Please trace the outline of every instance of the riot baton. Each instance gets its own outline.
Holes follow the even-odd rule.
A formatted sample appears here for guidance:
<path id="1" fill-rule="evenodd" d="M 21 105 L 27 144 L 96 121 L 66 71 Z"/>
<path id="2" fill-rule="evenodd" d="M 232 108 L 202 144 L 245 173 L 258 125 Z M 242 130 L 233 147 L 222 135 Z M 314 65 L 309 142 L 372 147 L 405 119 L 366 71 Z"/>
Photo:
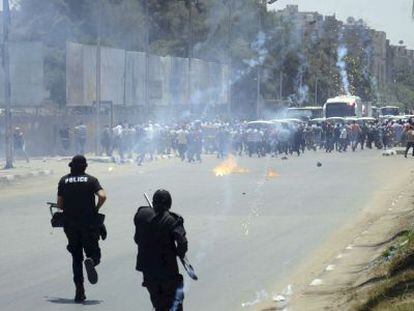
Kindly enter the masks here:
<path id="1" fill-rule="evenodd" d="M 182 264 L 189 277 L 194 280 L 198 280 L 198 276 L 196 274 L 194 269 L 186 256 L 182 257 L 179 257 L 180 261 Z M 144 193 L 144 196 L 149 206 L 149 207 L 153 208 L 152 204 L 149 199 L 146 193 Z"/>

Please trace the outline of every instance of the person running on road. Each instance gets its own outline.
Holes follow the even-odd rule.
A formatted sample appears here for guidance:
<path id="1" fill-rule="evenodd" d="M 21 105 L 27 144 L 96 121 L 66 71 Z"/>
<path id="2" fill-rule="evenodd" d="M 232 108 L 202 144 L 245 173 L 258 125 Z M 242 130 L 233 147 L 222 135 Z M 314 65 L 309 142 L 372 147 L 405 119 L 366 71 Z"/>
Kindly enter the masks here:
<path id="1" fill-rule="evenodd" d="M 29 158 L 27 154 L 26 149 L 25 143 L 24 134 L 21 128 L 20 127 L 16 127 L 14 130 L 13 135 L 13 140 L 14 150 L 17 156 L 18 155 L 22 155 L 25 159 L 28 164 L 29 162 Z"/>
<path id="2" fill-rule="evenodd" d="M 169 211 L 172 204 L 172 199 L 170 194 L 167 190 L 160 189 L 154 193 L 152 202 L 153 208 L 150 206 L 144 206 L 139 208 L 134 218 L 135 230 L 134 240 L 138 247 L 138 252 L 136 266 L 136 270 L 143 273 L 143 281 L 142 286 L 147 288 L 150 295 L 151 301 L 156 311 L 183 310 L 183 301 L 184 297 L 183 286 L 183 277 L 179 272 L 178 268 L 177 257 L 184 258 L 188 248 L 187 244 L 186 233 L 183 225 L 184 221 L 182 217 Z"/>
<path id="3" fill-rule="evenodd" d="M 77 126 L 74 129 L 74 134 L 75 146 L 77 154 L 79 154 L 83 155 L 85 152 L 85 147 L 87 135 L 87 129 L 86 125 L 82 122 L 79 122 Z"/>
<path id="4" fill-rule="evenodd" d="M 412 123 L 410 122 L 405 131 L 406 144 L 405 157 L 406 159 L 410 148 L 413 148 L 413 158 L 414 156 L 414 127 Z"/>
<path id="5" fill-rule="evenodd" d="M 71 253 L 72 257 L 73 280 L 76 288 L 75 302 L 82 302 L 86 299 L 84 286 L 83 265 L 84 251 L 87 257 L 84 262 L 88 278 L 91 284 L 96 284 L 98 280 L 98 276 L 95 267 L 100 263 L 101 257 L 101 253 L 98 242 L 103 224 L 100 224 L 98 218 L 98 212 L 106 200 L 106 195 L 98 180 L 94 177 L 85 173 L 87 166 L 87 162 L 85 157 L 81 155 L 76 155 L 69 164 L 70 170 L 70 174 L 63 176 L 60 180 L 58 185 L 57 204 L 59 209 L 63 210 L 64 220 L 64 231 L 68 240 L 67 250 Z M 98 196 L 98 201 L 96 205 L 94 196 Z"/>

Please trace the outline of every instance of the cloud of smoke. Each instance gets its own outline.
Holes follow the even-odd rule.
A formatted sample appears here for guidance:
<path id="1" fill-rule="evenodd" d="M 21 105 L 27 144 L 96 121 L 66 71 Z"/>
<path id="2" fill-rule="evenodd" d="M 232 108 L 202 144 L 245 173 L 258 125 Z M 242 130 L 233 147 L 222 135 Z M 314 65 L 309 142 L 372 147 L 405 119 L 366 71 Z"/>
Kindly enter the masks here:
<path id="1" fill-rule="evenodd" d="M 263 65 L 266 59 L 267 54 L 268 56 L 268 51 L 265 46 L 267 38 L 265 33 L 263 31 L 259 31 L 254 41 L 252 42 L 251 46 L 256 55 L 255 57 L 251 59 L 245 60 L 244 61 L 248 66 L 252 68 L 257 66 L 259 65 Z"/>
<path id="2" fill-rule="evenodd" d="M 336 64 L 339 70 L 340 75 L 342 83 L 343 91 L 344 91 L 346 95 L 351 95 L 350 92 L 350 87 L 347 70 L 346 67 L 345 57 L 347 56 L 348 52 L 347 48 L 346 47 L 342 42 L 338 47 L 337 51 L 338 57 L 337 64 Z"/>

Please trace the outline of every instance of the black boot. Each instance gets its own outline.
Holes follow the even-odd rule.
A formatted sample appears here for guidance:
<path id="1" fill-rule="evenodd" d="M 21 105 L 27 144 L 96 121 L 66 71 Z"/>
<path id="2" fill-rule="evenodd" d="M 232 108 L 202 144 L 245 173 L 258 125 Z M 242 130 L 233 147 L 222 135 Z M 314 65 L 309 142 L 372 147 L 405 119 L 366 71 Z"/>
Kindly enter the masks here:
<path id="1" fill-rule="evenodd" d="M 85 292 L 83 284 L 77 284 L 76 287 L 76 292 L 75 296 L 74 301 L 78 303 L 81 303 L 86 300 Z"/>
<path id="2" fill-rule="evenodd" d="M 88 258 L 86 259 L 85 259 L 84 263 L 86 270 L 88 279 L 91 284 L 96 284 L 98 280 L 98 275 L 95 268 L 95 263 L 93 259 L 92 258 Z"/>

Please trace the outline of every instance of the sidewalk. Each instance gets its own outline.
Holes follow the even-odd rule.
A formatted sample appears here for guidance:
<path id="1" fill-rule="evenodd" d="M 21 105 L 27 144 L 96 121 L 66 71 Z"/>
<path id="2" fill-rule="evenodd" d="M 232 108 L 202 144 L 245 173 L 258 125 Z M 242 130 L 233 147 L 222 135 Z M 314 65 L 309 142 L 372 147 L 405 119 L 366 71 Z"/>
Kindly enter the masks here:
<path id="1" fill-rule="evenodd" d="M 54 161 L 53 162 L 45 160 L 36 159 L 28 163 L 21 161 L 15 161 L 13 169 L 3 169 L 4 165 L 4 161 L 0 161 L 0 184 L 11 183 L 18 180 L 22 180 L 34 177 L 52 175 L 54 171 L 53 165 L 51 165 Z"/>
<path id="2" fill-rule="evenodd" d="M 4 159 L 0 158 L 0 186 L 6 184 L 11 184 L 14 182 L 41 176 L 48 176 L 56 173 L 62 175 L 66 173 L 67 169 L 67 165 L 70 161 L 72 157 L 68 156 L 57 156 L 55 157 L 40 157 L 31 159 L 29 163 L 22 160 L 14 161 L 14 169 L 3 169 L 5 163 Z M 119 164 L 119 157 L 114 158 L 110 157 L 89 155 L 87 154 L 86 156 L 88 163 L 95 163 L 94 167 L 105 167 L 108 165 L 115 165 Z M 175 158 L 171 155 L 154 156 L 156 161 Z M 127 164 L 131 165 L 136 163 L 133 159 L 126 159 L 122 164 Z"/>

